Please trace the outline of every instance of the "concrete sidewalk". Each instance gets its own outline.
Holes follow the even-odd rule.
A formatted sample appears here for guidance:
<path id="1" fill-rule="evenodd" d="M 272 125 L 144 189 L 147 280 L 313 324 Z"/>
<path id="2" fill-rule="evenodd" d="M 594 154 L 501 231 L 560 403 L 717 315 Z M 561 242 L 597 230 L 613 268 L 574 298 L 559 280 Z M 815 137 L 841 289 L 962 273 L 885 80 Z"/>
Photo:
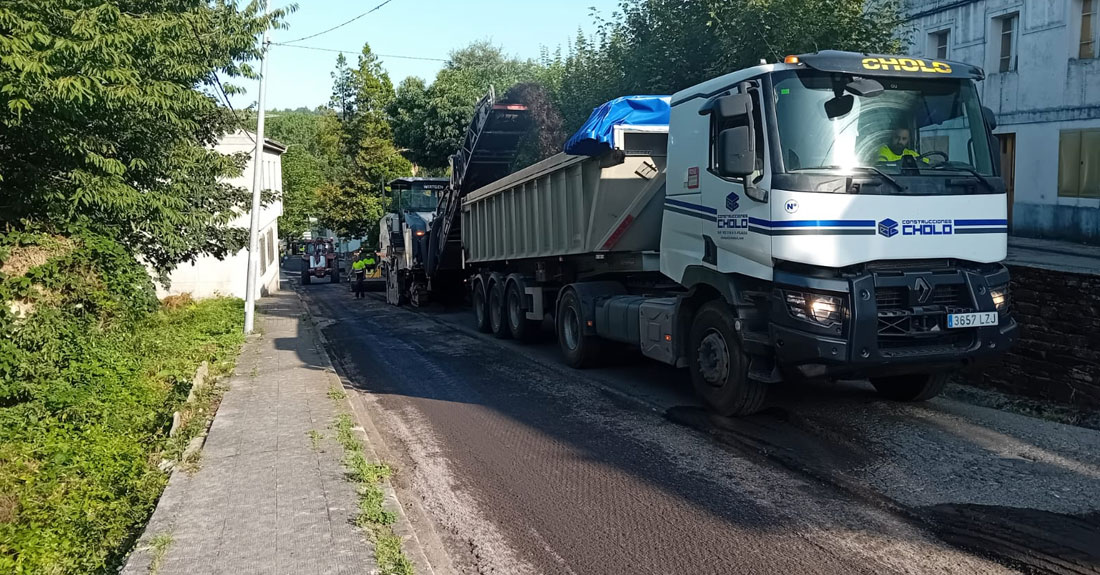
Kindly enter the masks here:
<path id="1" fill-rule="evenodd" d="M 358 507 L 354 485 L 345 479 L 333 423 L 338 414 L 346 410 L 345 401 L 328 398 L 329 389 L 341 385 L 337 376 L 329 371 L 329 364 L 299 297 L 294 292 L 280 292 L 258 302 L 258 325 L 262 334 L 249 338 L 203 448 L 198 472 L 175 471 L 151 520 L 123 572 L 129 575 L 150 574 L 153 561 L 159 556 L 156 574 L 288 574 L 377 573 L 372 546 L 352 521 Z M 318 442 L 312 432 L 324 435 Z"/>
<path id="2" fill-rule="evenodd" d="M 1090 275 L 1100 275 L 1100 247 L 1052 240 L 1033 239 L 1014 236 L 1010 236 L 1006 264 L 1058 271 Z"/>

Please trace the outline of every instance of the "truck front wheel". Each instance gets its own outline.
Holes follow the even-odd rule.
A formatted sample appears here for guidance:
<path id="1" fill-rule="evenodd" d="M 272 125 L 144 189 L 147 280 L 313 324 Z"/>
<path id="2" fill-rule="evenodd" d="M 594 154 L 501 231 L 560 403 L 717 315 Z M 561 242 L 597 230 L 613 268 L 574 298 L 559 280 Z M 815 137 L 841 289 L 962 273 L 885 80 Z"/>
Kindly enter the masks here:
<path id="1" fill-rule="evenodd" d="M 762 407 L 766 392 L 765 384 L 748 378 L 748 358 L 742 351 L 734 325 L 734 316 L 725 302 L 719 300 L 706 303 L 696 314 L 690 332 L 689 358 L 691 375 L 695 390 L 711 410 L 721 415 L 731 417 L 754 413 Z"/>
<path id="2" fill-rule="evenodd" d="M 575 368 L 592 367 L 597 361 L 601 352 L 601 340 L 596 336 L 583 334 L 583 316 L 579 298 L 574 290 L 568 290 L 561 298 L 558 308 L 555 322 L 559 345 L 566 364 Z"/>
<path id="3" fill-rule="evenodd" d="M 935 373 L 933 374 L 908 374 L 899 376 L 876 378 L 871 378 L 871 382 L 879 394 L 891 400 L 906 402 L 916 402 L 929 400 L 940 394 L 946 385 L 949 375 L 945 373 Z"/>

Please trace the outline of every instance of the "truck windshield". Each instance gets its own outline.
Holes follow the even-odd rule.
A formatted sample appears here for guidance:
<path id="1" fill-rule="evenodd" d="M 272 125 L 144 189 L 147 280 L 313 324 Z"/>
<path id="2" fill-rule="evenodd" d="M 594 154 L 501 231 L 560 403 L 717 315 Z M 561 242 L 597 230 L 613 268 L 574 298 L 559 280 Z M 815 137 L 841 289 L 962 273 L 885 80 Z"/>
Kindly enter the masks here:
<path id="1" fill-rule="evenodd" d="M 875 78 L 883 89 L 879 94 L 856 95 L 846 88 L 854 77 L 806 70 L 776 72 L 773 85 L 780 146 L 787 171 L 874 169 L 885 175 L 957 175 L 962 172 L 980 176 L 993 176 L 993 166 L 987 130 L 975 87 L 969 79 Z"/>
<path id="2" fill-rule="evenodd" d="M 431 212 L 435 210 L 438 202 L 438 190 L 429 189 L 415 185 L 411 188 L 395 190 L 395 196 L 399 209 L 417 212 Z"/>

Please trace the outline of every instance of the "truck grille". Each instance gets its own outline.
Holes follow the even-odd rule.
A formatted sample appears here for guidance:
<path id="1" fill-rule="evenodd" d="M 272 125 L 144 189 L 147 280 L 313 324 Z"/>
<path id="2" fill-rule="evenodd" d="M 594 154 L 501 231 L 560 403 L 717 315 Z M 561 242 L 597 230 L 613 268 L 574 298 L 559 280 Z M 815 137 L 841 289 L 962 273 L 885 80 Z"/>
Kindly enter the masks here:
<path id="1" fill-rule="evenodd" d="M 975 338 L 971 330 L 947 330 L 947 313 L 963 313 L 974 311 L 966 283 L 941 283 L 928 288 L 933 290 L 924 303 L 920 303 L 920 293 L 913 291 L 916 287 L 900 286 L 878 286 L 876 290 L 878 347 L 884 356 L 893 357 L 939 354 L 971 346 Z"/>
<path id="2" fill-rule="evenodd" d="M 907 288 L 901 287 L 881 287 L 876 289 L 876 302 L 879 310 L 888 309 L 893 309 L 905 307 L 908 294 Z"/>
<path id="3" fill-rule="evenodd" d="M 924 306 L 943 306 L 951 308 L 967 308 L 971 307 L 965 284 L 942 284 L 934 287 L 932 295 Z M 906 287 L 877 287 L 876 292 L 876 303 L 879 310 L 906 309 L 910 307 L 910 290 Z"/>

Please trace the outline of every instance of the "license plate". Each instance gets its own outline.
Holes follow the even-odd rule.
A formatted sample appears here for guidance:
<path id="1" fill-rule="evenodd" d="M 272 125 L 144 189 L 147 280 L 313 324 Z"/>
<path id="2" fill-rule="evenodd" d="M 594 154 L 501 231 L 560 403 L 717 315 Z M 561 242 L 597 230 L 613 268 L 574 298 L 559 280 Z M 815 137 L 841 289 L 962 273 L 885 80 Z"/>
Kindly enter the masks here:
<path id="1" fill-rule="evenodd" d="M 981 313 L 949 314 L 947 317 L 947 327 L 951 329 L 958 328 L 980 327 L 998 325 L 998 312 L 979 312 Z"/>

